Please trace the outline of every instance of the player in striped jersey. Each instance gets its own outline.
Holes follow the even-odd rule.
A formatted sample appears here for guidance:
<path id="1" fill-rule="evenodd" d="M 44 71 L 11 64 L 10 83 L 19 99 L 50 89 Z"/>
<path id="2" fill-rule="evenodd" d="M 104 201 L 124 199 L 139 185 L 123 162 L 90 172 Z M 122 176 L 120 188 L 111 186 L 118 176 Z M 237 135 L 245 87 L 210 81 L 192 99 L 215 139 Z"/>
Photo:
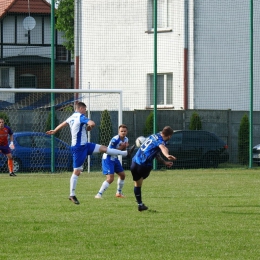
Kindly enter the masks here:
<path id="1" fill-rule="evenodd" d="M 54 130 L 50 130 L 45 133 L 52 135 L 59 131 L 66 126 L 70 127 L 71 136 L 72 138 L 71 143 L 71 147 L 73 158 L 73 172 L 70 181 L 70 194 L 69 198 L 72 202 L 76 204 L 80 204 L 76 196 L 75 192 L 79 176 L 83 169 L 84 162 L 88 155 L 92 155 L 94 153 L 106 153 L 110 155 L 114 155 L 131 156 L 134 149 L 134 146 L 127 151 L 123 151 L 106 147 L 106 146 L 93 143 L 89 143 L 87 140 L 87 131 L 91 131 L 95 126 L 95 122 L 91 120 L 85 116 L 86 112 L 86 104 L 82 102 L 78 102 L 76 105 L 76 109 L 74 113 L 66 120 L 57 126 Z"/>

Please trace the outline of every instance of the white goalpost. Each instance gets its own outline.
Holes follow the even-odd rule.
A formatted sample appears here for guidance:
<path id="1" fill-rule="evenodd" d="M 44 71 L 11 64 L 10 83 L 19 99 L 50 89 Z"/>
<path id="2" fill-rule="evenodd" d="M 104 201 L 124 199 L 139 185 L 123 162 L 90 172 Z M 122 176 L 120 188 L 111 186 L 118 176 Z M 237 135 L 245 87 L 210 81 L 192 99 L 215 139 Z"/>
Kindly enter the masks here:
<path id="1" fill-rule="evenodd" d="M 107 145 L 113 135 L 117 135 L 118 127 L 122 122 L 122 90 L 116 90 L 66 89 L 1 89 L 0 108 L 0 116 L 7 118 L 11 128 L 15 134 L 18 133 L 22 135 L 17 140 L 17 147 L 13 152 L 15 167 L 16 171 L 23 172 L 46 171 L 55 172 L 59 172 L 67 170 L 68 162 L 72 158 L 68 158 L 67 149 L 70 144 L 71 139 L 69 129 L 62 129 L 59 134 L 55 137 L 55 142 L 50 142 L 44 134 L 50 127 L 51 121 L 55 121 L 55 126 L 63 121 L 73 113 L 74 109 L 74 105 L 76 101 L 83 101 L 87 106 L 87 117 L 96 122 L 96 127 L 88 135 L 88 141 L 90 142 Z M 85 170 L 89 172 L 92 170 L 101 170 L 101 154 L 90 156 L 84 166 Z M 0 172 L 6 171 L 6 158 L 0 155 Z M 20 151 L 28 147 L 27 155 L 22 155 Z M 24 138 L 25 133 L 30 133 Z M 51 154 L 51 160 L 47 157 Z"/>

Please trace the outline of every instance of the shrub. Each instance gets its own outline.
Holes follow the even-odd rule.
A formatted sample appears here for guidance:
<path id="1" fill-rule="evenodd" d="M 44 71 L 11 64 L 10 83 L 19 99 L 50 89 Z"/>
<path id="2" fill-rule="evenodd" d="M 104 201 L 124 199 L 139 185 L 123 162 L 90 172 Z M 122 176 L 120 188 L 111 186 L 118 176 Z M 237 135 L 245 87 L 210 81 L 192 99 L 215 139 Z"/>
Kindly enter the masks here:
<path id="1" fill-rule="evenodd" d="M 189 126 L 189 130 L 200 130 L 202 129 L 202 125 L 200 117 L 198 113 L 194 112 L 191 117 L 191 118 Z"/>
<path id="2" fill-rule="evenodd" d="M 4 119 L 4 121 L 5 125 L 9 126 L 11 129 L 11 125 L 9 119 L 9 118 L 4 112 L 0 112 L 0 118 Z"/>
<path id="3" fill-rule="evenodd" d="M 148 136 L 152 134 L 153 134 L 153 123 L 154 113 L 152 112 L 151 111 L 147 118 L 145 124 L 144 131 L 143 129 L 144 136 Z"/>
<path id="4" fill-rule="evenodd" d="M 249 120 L 247 115 L 245 114 L 242 118 L 240 124 L 240 126 L 238 134 L 238 157 L 239 163 L 243 164 L 244 165 L 249 163 Z"/>

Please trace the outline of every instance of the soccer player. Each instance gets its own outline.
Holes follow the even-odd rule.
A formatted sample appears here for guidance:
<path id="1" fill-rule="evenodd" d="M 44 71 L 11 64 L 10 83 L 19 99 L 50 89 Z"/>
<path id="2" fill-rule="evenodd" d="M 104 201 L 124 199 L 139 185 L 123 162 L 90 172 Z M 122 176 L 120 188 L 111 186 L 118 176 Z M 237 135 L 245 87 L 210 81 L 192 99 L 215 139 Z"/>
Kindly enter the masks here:
<path id="1" fill-rule="evenodd" d="M 4 119 L 2 118 L 0 118 L 0 152 L 6 155 L 8 160 L 8 164 L 9 174 L 10 176 L 15 177 L 16 175 L 13 171 L 14 166 L 13 165 L 13 158 L 10 150 L 15 148 L 13 141 L 13 132 L 9 126 L 5 125 Z M 10 140 L 10 144 L 8 147 L 8 135 Z"/>
<path id="2" fill-rule="evenodd" d="M 99 199 L 102 198 L 102 195 L 109 186 L 114 180 L 114 174 L 116 173 L 118 174 L 117 187 L 116 197 L 120 198 L 124 198 L 124 194 L 123 196 L 122 191 L 124 185 L 125 175 L 124 169 L 122 167 L 120 160 L 119 160 L 117 155 L 110 155 L 106 153 L 104 153 L 102 159 L 102 170 L 104 175 L 106 175 L 106 179 L 102 184 L 99 191 L 95 197 L 95 198 Z M 126 125 L 123 124 L 119 126 L 118 131 L 118 135 L 114 136 L 111 140 L 108 146 L 108 147 L 112 149 L 125 150 L 129 145 L 127 135 L 128 130 Z"/>
<path id="3" fill-rule="evenodd" d="M 73 172 L 70 181 L 70 194 L 69 198 L 72 202 L 76 204 L 80 204 L 75 194 L 78 178 L 83 169 L 83 165 L 85 160 L 88 155 L 92 155 L 94 153 L 106 153 L 109 155 L 117 155 L 128 156 L 130 157 L 134 149 L 134 146 L 129 149 L 130 150 L 124 151 L 109 148 L 103 145 L 92 143 L 87 143 L 87 135 L 86 131 L 91 131 L 94 126 L 95 128 L 95 122 L 91 120 L 85 116 L 86 110 L 86 105 L 82 102 L 78 102 L 76 105 L 76 111 L 66 120 L 57 126 L 54 130 L 50 130 L 46 132 L 46 134 L 53 135 L 64 127 L 69 125 L 72 138 L 71 144 L 71 148 L 73 157 Z"/>
<path id="4" fill-rule="evenodd" d="M 145 180 L 149 176 L 152 169 L 153 159 L 156 158 L 160 162 L 164 163 L 165 166 L 170 167 L 173 165 L 173 162 L 169 162 L 177 159 L 174 156 L 169 154 L 168 148 L 166 146 L 167 141 L 170 139 L 173 134 L 173 129 L 169 126 L 165 126 L 161 132 L 154 134 L 149 136 L 140 147 L 135 155 L 132 160 L 132 163 L 130 169 L 133 177 L 134 185 L 134 192 L 136 200 L 138 204 L 138 210 L 143 211 L 149 208 L 142 203 L 141 189 L 144 178 Z M 166 157 L 169 161 L 164 160 L 161 156 L 160 151 Z"/>

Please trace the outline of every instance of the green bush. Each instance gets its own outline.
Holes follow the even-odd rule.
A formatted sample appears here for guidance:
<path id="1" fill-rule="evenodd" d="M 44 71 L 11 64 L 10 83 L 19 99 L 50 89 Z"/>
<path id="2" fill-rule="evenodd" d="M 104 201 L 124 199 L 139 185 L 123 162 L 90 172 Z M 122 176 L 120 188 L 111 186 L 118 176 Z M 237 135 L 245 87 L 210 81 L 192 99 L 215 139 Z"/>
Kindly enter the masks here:
<path id="1" fill-rule="evenodd" d="M 202 125 L 200 117 L 198 113 L 194 112 L 191 117 L 189 126 L 189 130 L 200 130 L 202 129 Z"/>
<path id="2" fill-rule="evenodd" d="M 238 159 L 241 164 L 245 165 L 249 163 L 249 120 L 247 115 L 245 114 L 242 118 L 240 124 L 240 126 L 238 134 Z"/>
<path id="3" fill-rule="evenodd" d="M 152 112 L 151 111 L 147 118 L 145 124 L 144 131 L 143 129 L 144 136 L 148 136 L 152 134 L 153 134 L 153 129 L 154 113 Z"/>
<path id="4" fill-rule="evenodd" d="M 9 118 L 4 112 L 0 112 L 0 118 L 4 119 L 5 125 L 9 126 L 11 129 L 11 125 L 9 119 Z"/>
<path id="5" fill-rule="evenodd" d="M 112 123 L 110 113 L 106 110 L 104 110 L 101 114 L 101 119 L 99 129 L 99 144 L 104 145 L 108 145 L 112 137 L 113 132 L 112 129 Z"/>

